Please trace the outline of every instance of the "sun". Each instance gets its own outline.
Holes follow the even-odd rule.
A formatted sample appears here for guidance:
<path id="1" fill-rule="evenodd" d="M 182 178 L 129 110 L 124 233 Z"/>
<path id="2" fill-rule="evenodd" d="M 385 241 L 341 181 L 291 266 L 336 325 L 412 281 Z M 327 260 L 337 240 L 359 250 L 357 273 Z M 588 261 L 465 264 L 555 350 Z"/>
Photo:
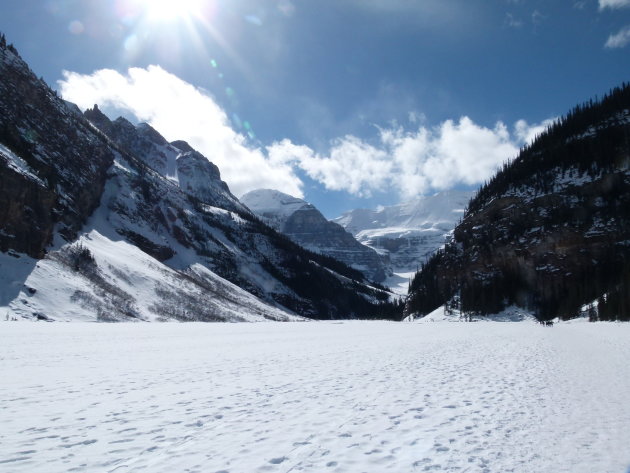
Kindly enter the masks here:
<path id="1" fill-rule="evenodd" d="M 147 18 L 151 21 L 170 21 L 189 18 L 199 16 L 206 0 L 138 0 L 142 7 Z"/>

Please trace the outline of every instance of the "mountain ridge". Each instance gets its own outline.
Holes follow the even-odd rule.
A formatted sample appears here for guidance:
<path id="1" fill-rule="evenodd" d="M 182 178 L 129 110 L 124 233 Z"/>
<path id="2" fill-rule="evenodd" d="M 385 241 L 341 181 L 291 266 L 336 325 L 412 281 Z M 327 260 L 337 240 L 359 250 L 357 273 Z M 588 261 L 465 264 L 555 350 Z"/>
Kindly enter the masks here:
<path id="1" fill-rule="evenodd" d="M 215 165 L 183 141 L 170 143 L 146 123 L 135 126 L 124 119 L 110 120 L 96 107 L 81 114 L 77 107 L 62 100 L 34 74 L 13 48 L 0 47 L 0 183 L 0 202 L 2 287 L 0 305 L 19 318 L 64 319 L 71 313 L 70 319 L 113 321 L 134 320 L 286 320 L 300 318 L 394 317 L 387 291 L 369 286 L 361 274 L 332 259 L 306 251 L 261 222 L 231 194 Z"/>
<path id="2" fill-rule="evenodd" d="M 370 280 L 381 283 L 391 271 L 383 261 L 376 251 L 360 243 L 341 226 L 326 219 L 316 207 L 303 200 L 275 190 L 265 189 L 260 189 L 249 192 L 241 197 L 241 201 L 269 225 L 281 232 L 300 245 L 312 251 L 332 257 L 339 260 L 361 272 Z"/>

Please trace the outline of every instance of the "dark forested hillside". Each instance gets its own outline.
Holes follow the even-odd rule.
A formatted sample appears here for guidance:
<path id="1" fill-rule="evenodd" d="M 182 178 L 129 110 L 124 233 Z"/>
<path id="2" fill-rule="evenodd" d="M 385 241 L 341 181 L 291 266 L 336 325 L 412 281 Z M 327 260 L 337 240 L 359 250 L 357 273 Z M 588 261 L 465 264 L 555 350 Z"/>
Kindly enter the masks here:
<path id="1" fill-rule="evenodd" d="M 468 314 L 484 315 L 497 312 L 513 304 L 532 310 L 540 319 L 571 318 L 587 310 L 592 319 L 630 320 L 630 96 L 630 85 L 624 84 L 602 98 L 576 107 L 520 152 L 517 158 L 503 167 L 472 199 L 462 221 L 455 229 L 452 240 L 426 263 L 412 282 L 406 312 L 424 314 L 446 303 Z"/>

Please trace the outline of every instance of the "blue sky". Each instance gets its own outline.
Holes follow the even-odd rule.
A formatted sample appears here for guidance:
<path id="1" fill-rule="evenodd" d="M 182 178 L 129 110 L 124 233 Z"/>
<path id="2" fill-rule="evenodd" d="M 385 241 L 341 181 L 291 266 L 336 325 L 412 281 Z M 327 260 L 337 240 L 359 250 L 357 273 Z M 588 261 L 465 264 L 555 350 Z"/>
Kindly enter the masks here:
<path id="1" fill-rule="evenodd" d="M 38 75 L 84 109 L 97 101 L 112 118 L 122 113 L 132 120 L 150 122 L 169 139 L 186 139 L 220 167 L 222 174 L 237 195 L 256 187 L 274 187 L 306 198 L 331 218 L 348 209 L 392 203 L 449 188 L 475 187 L 549 122 L 577 104 L 630 79 L 630 0 L 176 0 L 3 0 L 0 28 Z"/>

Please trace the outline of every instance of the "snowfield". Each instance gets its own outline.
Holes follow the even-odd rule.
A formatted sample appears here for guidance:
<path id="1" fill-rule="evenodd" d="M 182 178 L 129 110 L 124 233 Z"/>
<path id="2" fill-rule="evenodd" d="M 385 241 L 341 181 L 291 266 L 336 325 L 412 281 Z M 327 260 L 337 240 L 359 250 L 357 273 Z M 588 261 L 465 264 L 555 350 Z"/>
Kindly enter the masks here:
<path id="1" fill-rule="evenodd" d="M 4 472 L 201 472 L 205 473 L 298 472 L 517 472 L 626 473 L 630 466 L 630 324 L 557 324 L 553 329 L 532 323 L 441 323 L 419 324 L 378 322 L 227 324 L 53 324 L 41 323 L 0 323 L 0 470 Z"/>

